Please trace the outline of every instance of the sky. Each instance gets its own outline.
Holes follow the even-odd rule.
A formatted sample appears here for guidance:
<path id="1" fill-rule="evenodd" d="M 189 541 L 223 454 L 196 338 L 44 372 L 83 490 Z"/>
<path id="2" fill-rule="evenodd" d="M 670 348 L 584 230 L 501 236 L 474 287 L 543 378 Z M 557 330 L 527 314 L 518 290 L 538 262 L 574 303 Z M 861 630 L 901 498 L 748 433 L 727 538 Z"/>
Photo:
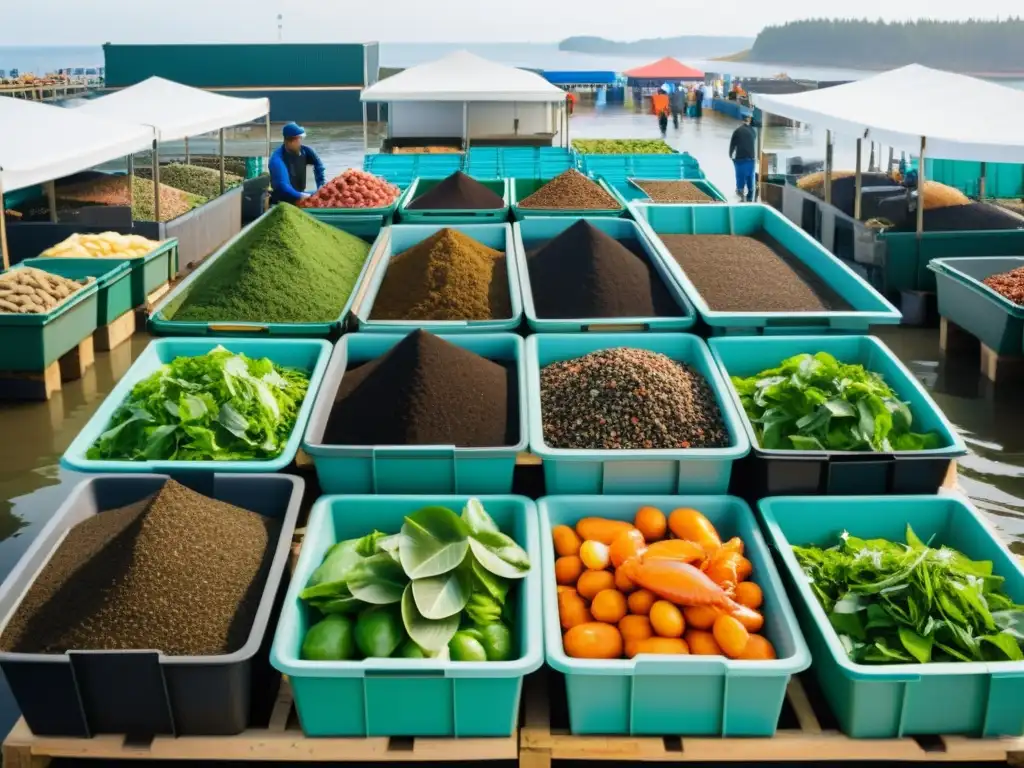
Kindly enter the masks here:
<path id="1" fill-rule="evenodd" d="M 755 36 L 764 25 L 830 14 L 821 0 L 640 0 L 629 4 L 616 0 L 441 0 L 386 0 L 386 15 L 378 4 L 361 0 L 317 0 L 302 3 L 280 0 L 175 0 L 166 4 L 147 0 L 0 0 L 0 45 L 56 45 L 165 42 L 263 42 L 277 40 L 277 14 L 282 13 L 285 42 L 369 41 L 396 42 L 550 42 L 575 34 L 601 36 L 619 40 L 687 34 Z M 927 17 L 953 20 L 967 17 L 992 18 L 1021 13 L 1020 0 L 978 0 L 965 4 L 954 0 L 859 0 L 855 5 L 858 16 L 891 20 Z M 845 5 L 835 13 L 847 16 L 852 9 Z"/>

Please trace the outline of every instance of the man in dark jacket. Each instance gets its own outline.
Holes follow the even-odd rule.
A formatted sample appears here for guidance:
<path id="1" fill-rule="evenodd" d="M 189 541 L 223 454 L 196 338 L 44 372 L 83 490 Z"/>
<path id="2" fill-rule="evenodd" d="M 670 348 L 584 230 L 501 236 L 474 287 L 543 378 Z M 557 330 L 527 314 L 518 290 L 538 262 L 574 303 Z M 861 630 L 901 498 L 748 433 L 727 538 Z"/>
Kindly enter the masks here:
<path id="1" fill-rule="evenodd" d="M 271 203 L 287 202 L 293 204 L 310 195 L 305 192 L 307 182 L 307 167 L 312 164 L 317 190 L 325 184 L 325 167 L 318 155 L 312 148 L 302 144 L 306 134 L 302 127 L 293 122 L 285 125 L 282 131 L 284 142 L 272 154 L 269 163 L 269 171 L 271 178 Z"/>
<path id="2" fill-rule="evenodd" d="M 677 130 L 680 126 L 680 118 L 685 108 L 685 103 L 686 93 L 682 84 L 677 84 L 670 96 L 670 101 L 673 124 Z"/>
<path id="3" fill-rule="evenodd" d="M 734 164 L 736 180 L 736 191 L 740 201 L 752 202 L 754 195 L 756 147 L 756 133 L 751 124 L 752 117 L 748 116 L 743 123 L 734 131 L 730 141 L 729 154 Z"/>

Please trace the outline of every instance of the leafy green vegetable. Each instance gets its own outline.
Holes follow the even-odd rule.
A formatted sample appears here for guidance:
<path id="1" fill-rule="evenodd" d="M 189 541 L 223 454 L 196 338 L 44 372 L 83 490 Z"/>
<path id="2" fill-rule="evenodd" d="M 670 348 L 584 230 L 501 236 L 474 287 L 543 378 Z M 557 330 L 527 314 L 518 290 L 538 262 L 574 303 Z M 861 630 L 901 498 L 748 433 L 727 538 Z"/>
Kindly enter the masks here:
<path id="1" fill-rule="evenodd" d="M 459 566 L 465 557 L 468 546 L 468 527 L 451 509 L 436 506 L 423 508 L 405 518 L 399 549 L 401 564 L 410 578 L 424 578 L 443 574 Z"/>
<path id="2" fill-rule="evenodd" d="M 418 609 L 413 594 L 411 583 L 406 588 L 401 601 L 401 608 L 402 620 L 406 631 L 411 639 L 427 653 L 436 654 L 446 647 L 459 628 L 459 615 L 455 614 L 438 620 L 427 619 Z"/>
<path id="3" fill-rule="evenodd" d="M 418 610 L 424 617 L 434 620 L 442 619 L 458 614 L 465 609 L 470 597 L 472 586 L 471 575 L 467 569 L 460 567 L 445 574 L 412 581 L 412 593 Z"/>
<path id="4" fill-rule="evenodd" d="M 268 359 L 252 359 L 219 346 L 204 355 L 177 358 L 134 386 L 128 397 L 115 413 L 108 428 L 88 451 L 87 458 L 95 460 L 167 460 L 190 461 L 270 459 L 281 453 L 292 432 L 309 384 L 308 374 L 302 371 L 277 366 Z"/>
<path id="5" fill-rule="evenodd" d="M 881 539 L 864 540 L 843 532 L 837 545 L 826 549 L 796 546 L 792 547 L 814 593 L 851 658 L 858 663 L 914 663 L 965 661 L 1024 660 L 1022 627 L 1024 623 L 1024 606 L 1015 604 L 1002 590 L 1003 578 L 993 574 L 991 561 L 973 561 L 950 547 L 932 548 L 920 540 L 908 525 L 905 545 Z"/>
<path id="6" fill-rule="evenodd" d="M 862 365 L 841 363 L 828 353 L 820 352 L 814 355 L 800 354 L 784 360 L 777 368 L 769 369 L 749 378 L 731 377 L 745 411 L 753 423 L 758 441 L 764 449 L 863 451 L 906 451 L 942 448 L 941 437 L 936 432 L 916 433 L 911 431 L 913 420 L 907 404 L 901 401 L 880 375 L 865 369 Z"/>
<path id="7" fill-rule="evenodd" d="M 347 585 L 353 596 L 364 602 L 377 605 L 386 605 L 396 603 L 400 601 L 408 579 L 400 564 L 387 553 L 379 553 L 361 561 L 348 574 Z"/>

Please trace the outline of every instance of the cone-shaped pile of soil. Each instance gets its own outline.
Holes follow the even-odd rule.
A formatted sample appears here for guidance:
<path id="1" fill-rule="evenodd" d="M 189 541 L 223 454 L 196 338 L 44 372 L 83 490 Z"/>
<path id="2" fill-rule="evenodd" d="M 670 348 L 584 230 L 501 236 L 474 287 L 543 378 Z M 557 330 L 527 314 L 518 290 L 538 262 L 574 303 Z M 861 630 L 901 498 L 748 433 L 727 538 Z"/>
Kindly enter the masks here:
<path id="1" fill-rule="evenodd" d="M 615 210 L 623 207 L 603 187 L 574 169 L 569 169 L 542 186 L 535 192 L 519 202 L 519 207 L 531 209 Z"/>
<path id="2" fill-rule="evenodd" d="M 489 447 L 513 445 L 518 441 L 518 402 L 515 366 L 496 363 L 420 329 L 410 334 L 385 354 L 345 373 L 325 430 L 324 443 L 338 445 L 453 445 L 457 447 Z"/>
<path id="3" fill-rule="evenodd" d="M 639 241 L 619 241 L 581 219 L 554 238 L 526 255 L 535 312 L 539 318 L 565 319 L 584 318 L 679 316 L 681 312 L 658 275 L 650 265 Z"/>
<path id="4" fill-rule="evenodd" d="M 502 197 L 486 186 L 460 171 L 457 171 L 423 194 L 417 197 L 406 207 L 411 210 L 433 209 L 442 210 L 490 210 L 503 208 L 505 203 Z"/>

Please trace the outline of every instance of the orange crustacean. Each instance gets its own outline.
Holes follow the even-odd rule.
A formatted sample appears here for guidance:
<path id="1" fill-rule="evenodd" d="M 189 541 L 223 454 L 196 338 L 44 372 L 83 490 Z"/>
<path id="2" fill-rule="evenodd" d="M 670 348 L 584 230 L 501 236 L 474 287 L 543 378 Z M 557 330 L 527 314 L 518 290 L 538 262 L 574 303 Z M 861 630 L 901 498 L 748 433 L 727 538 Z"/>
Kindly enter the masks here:
<path id="1" fill-rule="evenodd" d="M 704 560 L 705 554 L 703 548 L 697 543 L 681 539 L 673 539 L 656 542 L 649 545 L 643 555 L 644 561 L 659 559 L 676 560 L 688 563 L 698 563 Z"/>
<path id="2" fill-rule="evenodd" d="M 687 563 L 661 559 L 647 560 L 629 559 L 621 566 L 630 580 L 641 587 L 664 599 L 681 606 L 697 606 L 706 605 L 729 609 L 735 605 L 724 590 L 699 569 Z"/>

